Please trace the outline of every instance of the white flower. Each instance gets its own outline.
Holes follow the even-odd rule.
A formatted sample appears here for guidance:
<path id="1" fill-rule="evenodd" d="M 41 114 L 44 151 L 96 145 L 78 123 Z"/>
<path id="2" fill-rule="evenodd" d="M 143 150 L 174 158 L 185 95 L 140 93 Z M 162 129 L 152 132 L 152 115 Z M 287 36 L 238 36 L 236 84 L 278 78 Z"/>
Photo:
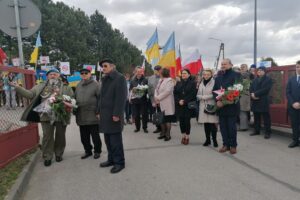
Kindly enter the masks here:
<path id="1" fill-rule="evenodd" d="M 66 101 L 71 102 L 71 97 L 67 95 L 63 95 L 63 100 Z"/>

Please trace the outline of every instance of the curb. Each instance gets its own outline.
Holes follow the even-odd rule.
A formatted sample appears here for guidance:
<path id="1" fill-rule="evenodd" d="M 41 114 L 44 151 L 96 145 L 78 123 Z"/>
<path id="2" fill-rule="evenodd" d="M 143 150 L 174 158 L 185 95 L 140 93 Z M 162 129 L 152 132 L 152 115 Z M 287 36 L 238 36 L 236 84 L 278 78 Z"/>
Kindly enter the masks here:
<path id="1" fill-rule="evenodd" d="M 37 150 L 30 159 L 29 163 L 26 165 L 22 171 L 14 184 L 4 199 L 5 200 L 17 200 L 21 199 L 21 197 L 25 190 L 31 177 L 32 172 L 34 167 L 35 166 L 40 155 L 40 151 L 38 148 Z"/>

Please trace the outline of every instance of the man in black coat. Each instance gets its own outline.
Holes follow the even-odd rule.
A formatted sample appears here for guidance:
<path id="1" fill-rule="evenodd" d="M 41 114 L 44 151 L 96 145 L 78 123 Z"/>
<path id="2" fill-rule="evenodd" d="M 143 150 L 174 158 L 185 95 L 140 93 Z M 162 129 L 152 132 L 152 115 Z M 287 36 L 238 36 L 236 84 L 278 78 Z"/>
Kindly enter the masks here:
<path id="1" fill-rule="evenodd" d="M 221 101 L 217 101 L 218 112 L 219 118 L 220 130 L 222 135 L 223 143 L 223 147 L 219 149 L 220 154 L 230 150 L 230 154 L 234 154 L 238 151 L 236 150 L 237 144 L 237 130 L 236 125 L 238 115 L 239 117 L 240 108 L 239 101 L 235 104 L 224 105 Z M 232 63 L 230 59 L 224 59 L 221 64 L 221 71 L 216 78 L 214 87 L 212 91 L 220 90 L 221 88 L 226 89 L 232 86 L 237 83 L 241 82 L 241 75 L 232 69 Z M 214 98 L 218 95 L 214 94 Z"/>
<path id="2" fill-rule="evenodd" d="M 102 86 L 100 94 L 100 97 L 98 101 L 100 117 L 100 132 L 104 133 L 104 137 L 107 148 L 108 154 L 108 160 L 105 162 L 100 164 L 100 167 L 104 167 L 115 166 L 111 169 L 111 173 L 117 173 L 125 168 L 125 162 L 123 144 L 122 138 L 122 134 L 124 119 L 124 109 L 127 97 L 127 86 L 126 82 L 125 77 L 116 70 L 113 61 L 109 59 L 102 60 L 100 63 L 103 69 L 104 76 L 102 80 Z"/>
<path id="3" fill-rule="evenodd" d="M 137 67 L 135 75 L 133 79 L 130 84 L 130 90 L 132 93 L 131 104 L 132 102 L 133 115 L 135 123 L 136 128 L 133 132 L 138 132 L 140 131 L 141 121 L 141 117 L 140 117 L 142 114 L 142 127 L 145 133 L 148 133 L 147 127 L 148 119 L 148 111 L 147 113 L 148 108 L 147 95 L 147 90 L 145 93 L 142 97 L 134 97 L 134 92 L 135 88 L 139 85 L 143 86 L 148 85 L 148 80 L 143 76 L 144 71 L 141 67 Z"/>
<path id="4" fill-rule="evenodd" d="M 250 87 L 251 101 L 251 109 L 254 114 L 254 124 L 255 132 L 249 135 L 253 136 L 261 134 L 260 133 L 261 116 L 263 117 L 265 132 L 265 137 L 264 135 L 265 140 L 270 138 L 271 130 L 271 122 L 269 110 L 270 103 L 269 100 L 269 94 L 272 87 L 272 80 L 270 77 L 266 76 L 266 69 L 264 66 L 260 66 L 262 67 L 259 67 L 257 72 L 257 76 L 252 83 Z"/>
<path id="5" fill-rule="evenodd" d="M 286 94 L 288 101 L 288 109 L 291 121 L 292 128 L 293 134 L 293 141 L 290 145 L 289 143 L 289 148 L 293 148 L 297 146 L 299 146 L 300 126 L 300 61 L 297 61 L 296 66 L 296 76 L 291 77 L 288 82 L 287 85 L 286 90 Z"/>

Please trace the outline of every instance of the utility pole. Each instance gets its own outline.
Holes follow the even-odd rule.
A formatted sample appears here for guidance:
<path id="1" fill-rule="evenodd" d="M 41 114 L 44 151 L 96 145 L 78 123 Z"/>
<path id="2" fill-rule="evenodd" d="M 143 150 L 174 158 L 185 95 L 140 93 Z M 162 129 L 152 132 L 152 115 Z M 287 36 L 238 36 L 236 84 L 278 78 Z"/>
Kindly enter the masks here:
<path id="1" fill-rule="evenodd" d="M 221 43 L 219 48 L 219 52 L 218 55 L 216 59 L 215 66 L 216 71 L 218 67 L 221 54 L 222 54 L 222 59 L 226 58 L 225 57 L 225 46 L 223 42 L 222 41 L 222 40 L 215 38 L 214 38 L 210 37 L 212 38 L 208 38 L 213 40 L 220 41 Z"/>
<path id="2" fill-rule="evenodd" d="M 254 0 L 254 58 L 253 62 L 255 63 L 252 63 L 256 65 L 257 61 L 257 0 Z"/>

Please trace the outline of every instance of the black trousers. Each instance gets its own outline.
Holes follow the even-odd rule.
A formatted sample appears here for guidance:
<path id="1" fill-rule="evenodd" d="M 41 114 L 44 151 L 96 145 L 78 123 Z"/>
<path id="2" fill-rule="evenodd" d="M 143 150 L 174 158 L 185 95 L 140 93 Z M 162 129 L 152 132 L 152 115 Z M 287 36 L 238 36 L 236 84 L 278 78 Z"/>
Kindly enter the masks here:
<path id="1" fill-rule="evenodd" d="M 289 114 L 291 122 L 293 135 L 293 141 L 297 142 L 297 143 L 299 142 L 300 130 L 300 110 L 297 110 L 293 108 L 289 108 Z"/>
<path id="2" fill-rule="evenodd" d="M 181 116 L 180 118 L 179 116 L 180 127 L 181 133 L 187 133 L 185 134 L 190 135 L 191 125 L 190 121 L 191 119 L 190 117 L 186 116 Z"/>
<path id="3" fill-rule="evenodd" d="M 124 166 L 125 164 L 124 150 L 123 148 L 122 133 L 120 132 L 118 133 L 104 133 L 104 137 L 107 148 L 108 156 L 108 162 L 110 162 L 114 164 L 115 165 L 120 165 Z"/>
<path id="4" fill-rule="evenodd" d="M 263 117 L 265 132 L 265 134 L 271 134 L 271 122 L 270 113 L 268 112 L 254 112 L 254 125 L 255 131 L 256 133 L 260 133 L 261 125 L 261 117 Z"/>
<path id="5" fill-rule="evenodd" d="M 236 125 L 237 117 L 235 116 L 219 116 L 219 121 L 220 129 L 223 141 L 223 145 L 227 147 L 236 147 L 237 145 L 237 130 Z"/>
<path id="6" fill-rule="evenodd" d="M 127 99 L 125 106 L 125 117 L 127 121 L 129 121 L 132 113 L 131 110 L 131 105 Z"/>
<path id="7" fill-rule="evenodd" d="M 78 126 L 80 127 L 80 131 L 81 141 L 84 147 L 86 153 L 92 153 L 93 146 L 91 144 L 90 138 L 91 136 L 94 146 L 94 153 L 101 153 L 102 149 L 102 144 L 98 129 L 98 125 L 84 125 L 82 126 Z"/>
<path id="8" fill-rule="evenodd" d="M 138 104 L 133 104 L 134 110 L 134 111 L 135 125 L 137 130 L 140 130 L 141 124 L 141 114 L 142 116 L 142 127 L 143 129 L 147 129 L 148 116 L 147 111 L 148 107 L 147 109 L 147 103 L 136 103 Z"/>

